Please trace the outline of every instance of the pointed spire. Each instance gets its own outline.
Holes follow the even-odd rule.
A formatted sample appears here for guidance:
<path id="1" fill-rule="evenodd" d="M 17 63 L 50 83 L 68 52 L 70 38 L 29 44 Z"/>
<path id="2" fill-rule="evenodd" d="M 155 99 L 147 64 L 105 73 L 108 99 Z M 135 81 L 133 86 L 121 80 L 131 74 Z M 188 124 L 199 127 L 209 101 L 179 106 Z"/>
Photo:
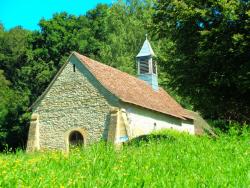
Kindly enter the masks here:
<path id="1" fill-rule="evenodd" d="M 155 56 L 155 54 L 148 40 L 147 35 L 146 33 L 146 40 L 145 40 L 143 45 L 140 51 L 136 57 L 139 58 L 137 57 L 151 56 Z"/>

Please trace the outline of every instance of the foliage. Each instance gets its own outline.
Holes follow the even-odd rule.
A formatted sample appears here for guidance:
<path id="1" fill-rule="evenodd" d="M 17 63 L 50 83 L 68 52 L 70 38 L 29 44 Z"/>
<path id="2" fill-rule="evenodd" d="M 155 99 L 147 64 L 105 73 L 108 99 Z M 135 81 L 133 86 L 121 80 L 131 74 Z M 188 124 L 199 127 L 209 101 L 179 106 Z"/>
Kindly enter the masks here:
<path id="1" fill-rule="evenodd" d="M 163 60 L 167 66 L 166 71 L 170 76 L 170 80 L 169 85 L 183 97 L 189 97 L 195 108 L 203 113 L 207 118 L 218 119 L 244 121 L 250 122 L 250 105 L 248 97 L 250 94 L 250 55 L 249 50 L 250 46 L 249 23 L 249 10 L 250 2 L 237 0 L 227 1 L 216 1 L 212 0 L 208 1 L 184 0 L 183 1 L 169 0 L 160 0 L 156 5 L 156 12 L 154 16 L 154 28 L 159 40 L 166 39 L 173 41 L 172 51 L 167 52 L 171 58 Z"/>
<path id="2" fill-rule="evenodd" d="M 43 92 L 56 73 L 65 62 L 72 51 L 76 51 L 131 74 L 135 74 L 136 67 L 135 58 L 144 40 L 146 32 L 157 55 L 159 84 L 172 95 L 185 107 L 190 109 L 194 108 L 200 111 L 208 118 L 213 120 L 221 119 L 226 121 L 230 119 L 249 122 L 249 74 L 249 34 L 249 1 L 201 1 L 189 0 L 181 1 L 169 0 L 165 1 L 145 0 L 130 0 L 124 1 L 120 0 L 111 5 L 99 4 L 85 15 L 77 16 L 70 15 L 64 12 L 55 14 L 52 18 L 47 20 L 43 19 L 39 21 L 40 31 L 28 31 L 19 27 L 6 31 L 1 23 L 0 26 L 0 74 L 0 152 L 7 143 L 9 147 L 25 147 L 30 114 L 28 110 L 31 105 Z"/>
<path id="3" fill-rule="evenodd" d="M 1 112 L 0 110 L 0 123 L 2 124 L 3 120 L 4 122 L 4 118 L 6 115 L 8 110 L 7 106 L 9 101 L 9 91 L 10 93 L 9 84 L 10 84 L 9 81 L 7 81 L 3 74 L 3 72 L 4 71 L 0 70 L 0 95 L 1 99 L 0 108 Z"/>
<path id="4" fill-rule="evenodd" d="M 119 1 L 110 8 L 106 6 L 102 5 L 97 6 L 94 10 L 88 12 L 86 16 L 90 19 L 90 24 L 93 28 L 91 34 L 92 39 L 89 42 L 88 48 L 93 50 L 86 53 L 89 54 L 94 58 L 114 67 L 131 74 L 135 74 L 135 58 L 136 54 L 140 49 L 142 43 L 145 38 L 146 31 L 151 22 L 152 6 L 150 6 L 150 2 L 138 3 L 139 1 L 132 0 L 127 2 L 127 4 L 121 1 Z M 95 47 L 95 49 L 91 48 Z"/>
<path id="5" fill-rule="evenodd" d="M 0 69 L 4 69 L 0 73 L 0 112 L 0 152 L 7 143 L 13 147 L 24 145 L 26 138 L 26 134 L 27 130 L 24 122 L 25 108 L 29 101 L 25 87 L 21 87 L 19 77 L 20 71 L 27 61 L 27 56 L 26 51 L 28 46 L 27 39 L 29 32 L 19 27 L 13 29 L 8 32 L 5 32 L 3 27 L 0 33 L 0 39 L 1 43 L 0 48 Z"/>
<path id="6" fill-rule="evenodd" d="M 250 131 L 250 126 L 248 124 L 244 123 L 245 124 L 240 124 L 239 122 L 235 121 L 228 121 L 222 120 L 218 119 L 220 120 L 214 120 L 209 122 L 210 124 L 218 134 L 225 133 L 229 134 L 229 133 L 233 131 L 236 132 L 238 133 L 236 134 L 240 134 L 245 131 Z"/>
<path id="7" fill-rule="evenodd" d="M 73 150 L 68 154 L 64 154 L 60 152 L 52 151 L 41 153 L 26 154 L 21 152 L 14 154 L 0 154 L 0 187 L 56 187 L 157 187 L 248 187 L 250 181 L 249 177 L 250 169 L 249 146 L 250 138 L 249 131 L 239 136 L 235 135 L 221 135 L 217 140 L 213 140 L 207 137 L 196 137 L 181 133 L 171 132 L 162 132 L 161 136 L 165 135 L 167 139 L 156 140 L 152 139 L 147 142 L 140 143 L 140 147 L 133 145 L 125 146 L 120 150 L 115 150 L 112 146 L 99 143 L 86 148 Z"/>

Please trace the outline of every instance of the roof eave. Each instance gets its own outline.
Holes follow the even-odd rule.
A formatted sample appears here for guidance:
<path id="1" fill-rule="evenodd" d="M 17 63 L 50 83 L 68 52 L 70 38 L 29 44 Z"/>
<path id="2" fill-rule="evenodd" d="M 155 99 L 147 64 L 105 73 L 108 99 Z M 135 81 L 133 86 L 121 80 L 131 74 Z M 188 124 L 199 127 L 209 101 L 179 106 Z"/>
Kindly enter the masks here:
<path id="1" fill-rule="evenodd" d="M 121 98 L 118 98 L 123 102 L 129 104 L 130 104 L 141 107 L 141 108 L 156 112 L 166 115 L 176 118 L 184 120 L 187 120 L 185 117 L 172 114 L 173 113 L 168 113 L 161 111 L 150 108 L 148 108 L 144 106 L 142 106 L 138 104 L 134 103 L 130 101 L 125 100 Z"/>

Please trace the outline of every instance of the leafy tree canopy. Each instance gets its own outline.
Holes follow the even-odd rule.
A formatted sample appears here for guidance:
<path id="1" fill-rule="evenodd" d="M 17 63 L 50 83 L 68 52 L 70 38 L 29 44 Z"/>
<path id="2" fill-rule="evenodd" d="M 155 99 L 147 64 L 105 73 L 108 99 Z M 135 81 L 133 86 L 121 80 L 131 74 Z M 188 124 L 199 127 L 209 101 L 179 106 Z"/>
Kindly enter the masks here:
<path id="1" fill-rule="evenodd" d="M 216 1 L 212 0 L 208 1 L 184 0 L 183 1 L 167 0 L 160 0 L 156 5 L 156 13 L 154 16 L 154 28 L 159 40 L 167 38 L 173 42 L 173 49 L 170 54 L 170 58 L 165 63 L 169 66 L 166 70 L 171 77 L 169 85 L 173 88 L 182 96 L 190 98 L 195 108 L 200 111 L 208 118 L 244 121 L 250 121 L 250 103 L 249 99 L 250 93 L 250 55 L 249 51 L 250 47 L 249 1 L 232 0 L 230 1 Z"/>

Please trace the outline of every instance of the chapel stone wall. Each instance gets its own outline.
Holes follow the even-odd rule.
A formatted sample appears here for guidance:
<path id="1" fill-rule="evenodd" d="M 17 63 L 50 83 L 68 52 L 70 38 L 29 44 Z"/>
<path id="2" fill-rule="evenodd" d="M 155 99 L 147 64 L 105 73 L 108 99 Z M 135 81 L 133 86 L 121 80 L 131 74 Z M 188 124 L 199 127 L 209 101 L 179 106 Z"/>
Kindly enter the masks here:
<path id="1" fill-rule="evenodd" d="M 92 143 L 101 139 L 107 139 L 108 133 L 108 127 L 110 119 L 110 111 L 113 106 L 118 106 L 118 99 L 105 89 L 85 67 L 74 56 L 70 58 L 70 62 L 64 68 L 41 101 L 33 108 L 33 114 L 39 114 L 39 148 L 44 149 L 67 149 L 67 143 L 65 135 L 67 135 L 71 129 L 72 130 L 80 129 L 87 133 L 84 138 L 87 143 Z M 75 64 L 75 73 L 74 70 L 73 64 Z"/>

